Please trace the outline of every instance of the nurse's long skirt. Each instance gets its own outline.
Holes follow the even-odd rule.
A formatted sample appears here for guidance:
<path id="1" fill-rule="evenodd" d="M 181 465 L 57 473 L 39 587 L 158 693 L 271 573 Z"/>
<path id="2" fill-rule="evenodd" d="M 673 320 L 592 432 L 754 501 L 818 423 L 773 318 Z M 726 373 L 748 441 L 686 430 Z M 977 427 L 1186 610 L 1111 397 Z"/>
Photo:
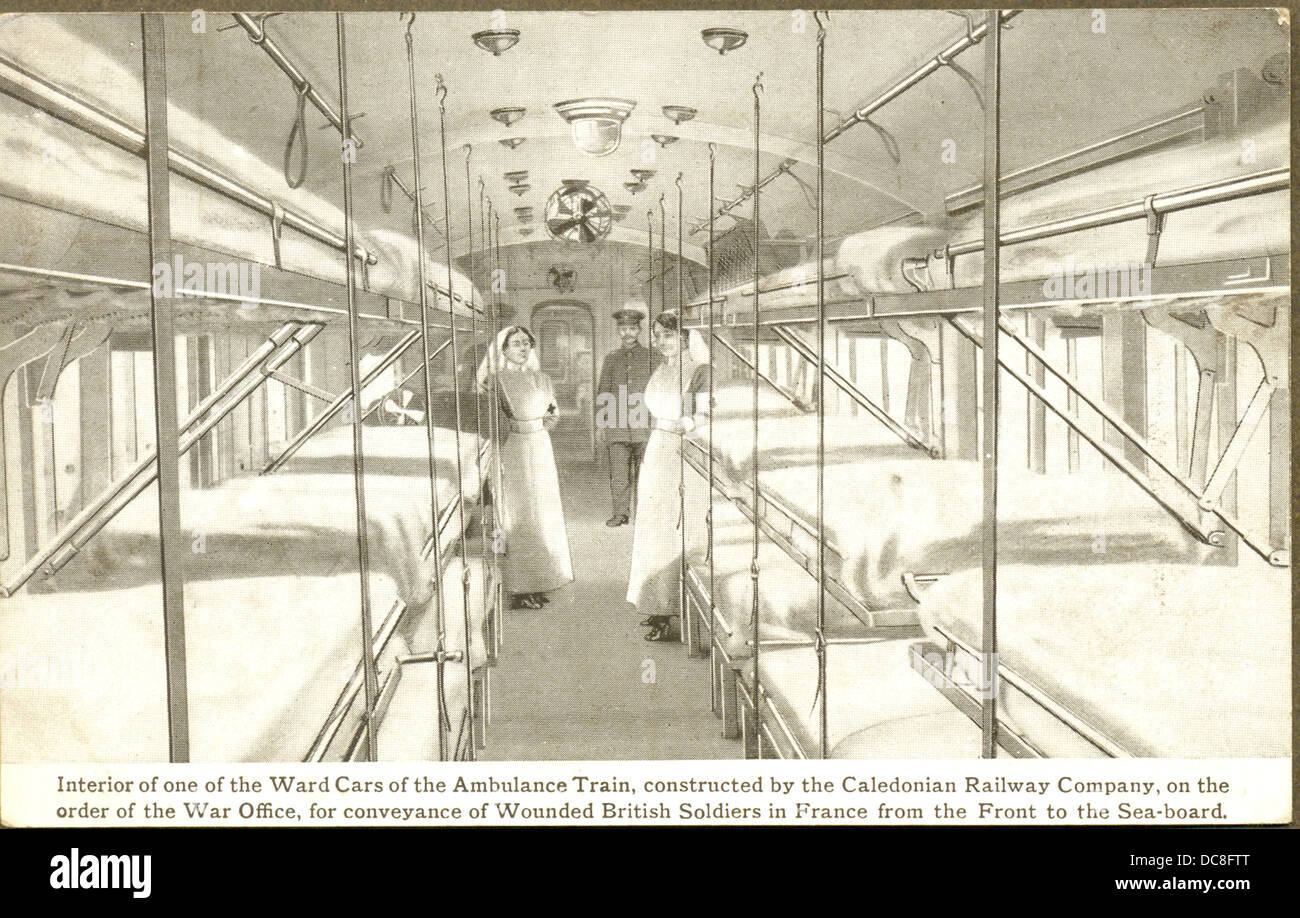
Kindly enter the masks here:
<path id="1" fill-rule="evenodd" d="M 502 494 L 502 518 L 505 545 L 501 565 L 504 588 L 511 593 L 547 592 L 572 582 L 573 573 L 556 467 L 548 431 L 542 429 L 533 431 L 512 431 L 501 448 Z"/>
<path id="2" fill-rule="evenodd" d="M 680 503 L 678 494 L 681 436 L 672 432 L 655 428 L 650 434 L 638 479 L 635 527 L 627 599 L 641 615 L 677 615 L 680 611 L 679 587 L 681 539 L 679 527 Z M 696 474 L 688 467 L 686 475 Z"/>

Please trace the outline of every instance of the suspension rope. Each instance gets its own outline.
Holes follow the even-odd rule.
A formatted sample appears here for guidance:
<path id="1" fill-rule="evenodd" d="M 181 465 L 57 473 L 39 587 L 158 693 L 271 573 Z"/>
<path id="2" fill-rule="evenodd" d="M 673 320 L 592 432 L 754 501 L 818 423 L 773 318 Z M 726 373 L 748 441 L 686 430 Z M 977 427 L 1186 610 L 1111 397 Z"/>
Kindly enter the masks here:
<path id="1" fill-rule="evenodd" d="M 824 74 L 826 29 L 821 17 L 830 15 L 822 10 L 814 13 L 818 27 L 816 50 L 817 138 L 816 213 L 817 223 L 817 387 L 817 463 L 816 506 L 818 539 L 817 552 L 818 592 L 817 603 L 816 647 L 820 709 L 820 755 L 824 759 L 829 757 L 827 692 L 826 595 L 826 535 L 824 499 L 825 479 L 826 366 L 825 361 L 826 317 L 824 246 L 825 242 L 824 173 Z"/>
<path id="2" fill-rule="evenodd" d="M 289 188 L 295 189 L 301 186 L 306 178 L 308 166 L 308 145 L 305 116 L 305 107 L 311 88 L 310 84 L 305 83 L 297 92 L 295 117 L 285 147 L 283 157 L 283 174 Z M 291 175 L 291 165 L 293 153 L 296 146 L 301 146 L 301 153 L 299 167 L 296 177 Z"/>
<path id="3" fill-rule="evenodd" d="M 437 628 L 436 659 L 436 685 L 438 709 L 438 744 L 440 761 L 447 761 L 451 724 L 447 708 L 444 654 L 446 650 L 445 599 L 439 525 L 440 517 L 436 464 L 436 437 L 433 416 L 433 390 L 428 311 L 428 281 L 426 275 L 420 145 L 412 27 L 416 15 L 410 14 L 405 40 L 408 69 L 409 100 L 414 183 L 413 203 L 416 232 L 418 283 L 423 349 L 425 404 L 425 420 L 428 448 L 428 469 L 430 492 L 432 549 L 434 564 L 434 581 L 437 594 L 436 619 Z"/>
<path id="4" fill-rule="evenodd" d="M 453 395 L 456 427 L 455 438 L 459 528 L 460 532 L 459 549 L 462 563 L 461 578 L 464 634 L 464 661 L 466 676 L 466 718 L 471 725 L 474 721 L 473 672 L 469 599 L 470 576 L 466 546 L 466 532 L 463 467 L 461 443 L 462 417 L 458 374 L 460 366 L 456 326 L 451 245 L 452 229 L 450 222 L 445 111 L 447 88 L 440 73 L 436 77 L 436 92 L 439 108 L 440 139 L 447 269 L 447 292 L 451 331 L 453 374 Z M 472 729 L 465 753 L 469 761 L 475 760 L 476 754 Z"/>
<path id="5" fill-rule="evenodd" d="M 374 721 L 378 692 L 376 663 L 372 647 L 373 635 L 369 588 L 369 558 L 365 502 L 360 359 L 355 273 L 351 161 L 353 153 L 345 136 L 342 150 L 345 248 L 350 366 L 352 396 L 353 472 L 355 493 L 362 635 L 362 657 L 366 708 L 364 714 L 367 761 L 377 761 L 377 740 Z M 343 13 L 336 13 L 337 65 L 338 69 L 341 122 L 348 126 L 346 34 Z"/>
<path id="6" fill-rule="evenodd" d="M 757 759 L 762 759 L 762 700 L 760 661 L 761 648 L 759 586 L 760 510 L 759 483 L 761 456 L 759 449 L 759 343 L 760 329 L 759 314 L 760 248 L 760 144 L 762 75 L 761 71 L 752 87 L 754 99 L 754 175 L 753 206 L 754 290 L 752 316 L 753 365 L 754 372 L 752 386 L 753 424 L 752 454 L 753 474 L 751 508 L 753 523 L 750 573 L 751 579 L 751 621 L 753 633 L 755 745 Z"/>

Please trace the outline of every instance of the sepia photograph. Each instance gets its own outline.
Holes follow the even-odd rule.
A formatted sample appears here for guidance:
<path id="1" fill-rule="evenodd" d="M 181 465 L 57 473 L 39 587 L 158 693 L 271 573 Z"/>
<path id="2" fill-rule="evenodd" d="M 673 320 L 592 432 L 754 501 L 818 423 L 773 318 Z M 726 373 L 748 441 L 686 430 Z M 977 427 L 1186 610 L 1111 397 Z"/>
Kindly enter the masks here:
<path id="1" fill-rule="evenodd" d="M 0 23 L 0 628 L 0 819 L 7 825 L 454 823 L 453 803 L 505 823 L 962 822 L 1288 823 L 1292 817 L 1290 10 L 1284 9 L 618 9 L 336 10 L 1 13 Z"/>

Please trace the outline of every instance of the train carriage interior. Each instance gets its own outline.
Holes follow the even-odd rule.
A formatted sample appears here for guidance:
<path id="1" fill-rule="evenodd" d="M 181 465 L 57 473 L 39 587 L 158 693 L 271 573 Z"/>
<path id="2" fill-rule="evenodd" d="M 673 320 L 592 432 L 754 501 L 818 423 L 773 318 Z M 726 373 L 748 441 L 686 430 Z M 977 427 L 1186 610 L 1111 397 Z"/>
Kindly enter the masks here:
<path id="1" fill-rule="evenodd" d="M 0 762 L 275 762 L 795 758 L 1286 757 L 1291 751 L 1289 23 L 1274 10 L 1063 10 L 18 14 L 0 16 L 0 215 L 11 230 L 0 239 Z M 622 347 L 614 312 L 637 310 L 640 346 L 686 332 L 658 366 L 685 396 L 688 358 L 704 368 L 692 418 L 653 418 L 627 525 L 606 525 L 617 484 L 601 371 Z M 533 604 L 516 602 L 505 469 L 527 436 L 549 439 L 558 485 L 573 580 Z M 526 326 L 556 409 L 543 422 L 516 417 L 487 365 L 499 334 Z M 628 596 L 630 571 L 657 538 L 669 587 L 648 642 Z"/>

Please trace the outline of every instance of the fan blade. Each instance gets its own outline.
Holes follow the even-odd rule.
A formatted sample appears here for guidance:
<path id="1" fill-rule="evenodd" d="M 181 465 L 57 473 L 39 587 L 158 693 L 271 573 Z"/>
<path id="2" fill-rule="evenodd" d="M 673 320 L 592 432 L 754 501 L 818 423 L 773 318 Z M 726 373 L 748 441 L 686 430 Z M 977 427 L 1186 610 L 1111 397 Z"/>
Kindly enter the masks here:
<path id="1" fill-rule="evenodd" d="M 581 220 L 578 218 L 570 218 L 565 220 L 555 219 L 548 221 L 548 227 L 553 233 L 558 235 L 566 233 L 574 227 L 580 224 Z"/>

